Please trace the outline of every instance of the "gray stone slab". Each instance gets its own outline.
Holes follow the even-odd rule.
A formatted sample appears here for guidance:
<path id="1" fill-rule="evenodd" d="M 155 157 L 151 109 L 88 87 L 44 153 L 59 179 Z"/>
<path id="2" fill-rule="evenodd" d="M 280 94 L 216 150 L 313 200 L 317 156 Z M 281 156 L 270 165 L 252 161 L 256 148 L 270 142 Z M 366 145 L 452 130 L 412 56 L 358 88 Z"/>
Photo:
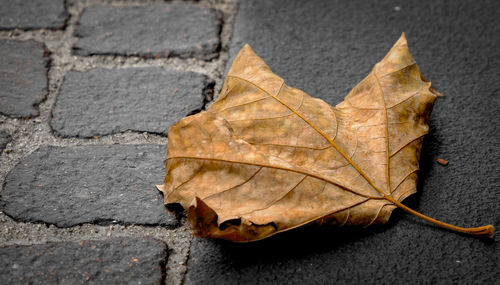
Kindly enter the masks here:
<path id="1" fill-rule="evenodd" d="M 2 153 L 6 146 L 11 140 L 12 139 L 9 133 L 5 132 L 7 131 L 0 130 L 0 153 Z"/>
<path id="2" fill-rule="evenodd" d="M 165 158 L 165 146 L 155 145 L 112 145 L 106 146 L 58 147 L 42 147 L 21 161 L 6 177 L 4 188 L 0 195 L 0 210 L 17 220 L 28 222 L 41 222 L 53 224 L 59 227 L 69 227 L 85 223 L 106 224 L 111 223 L 174 226 L 178 223 L 176 217 L 163 206 L 163 197 L 153 184 L 162 182 L 164 174 L 163 162 Z"/>
<path id="3" fill-rule="evenodd" d="M 201 109 L 204 104 L 204 93 L 209 91 L 213 86 L 213 81 L 208 80 L 206 76 L 198 73 L 177 71 L 166 71 L 160 68 L 130 68 L 126 69 L 96 69 L 85 72 L 72 71 L 67 74 L 52 112 L 51 125 L 56 134 L 62 136 L 69 136 L 88 137 L 112 134 L 129 130 L 143 132 L 148 132 L 166 135 L 171 124 L 185 116 Z"/>
<path id="4" fill-rule="evenodd" d="M 22 0 L 0 0 L 0 29 L 11 29 L 15 28 L 24 29 L 38 29 L 45 28 L 54 29 L 63 28 L 69 15 L 66 11 L 64 5 L 65 0 L 32 0 L 28 1 Z"/>
<path id="5" fill-rule="evenodd" d="M 172 56 L 189 57 L 193 56 L 201 59 L 210 60 L 217 56 L 220 43 L 219 38 L 220 18 L 217 12 L 213 9 L 201 7 L 196 5 L 180 3 L 171 3 L 171 4 L 128 7 L 98 6 L 92 6 L 84 10 L 75 30 L 75 34 L 79 39 L 74 48 L 74 52 L 79 55 L 107 54 L 134 55 L 149 57 L 168 57 Z"/>
<path id="6" fill-rule="evenodd" d="M 100 241 L 60 242 L 26 246 L 19 245 L 4 247 L 0 247 L 0 280 L 2 284 L 163 284 L 164 276 L 164 268 L 167 256 L 167 248 L 164 243 L 151 239 L 140 239 L 125 238 Z"/>
<path id="7" fill-rule="evenodd" d="M 410 207 L 439 220 L 462 226 L 475 226 L 491 224 L 500 229 L 500 178 L 500 139 L 498 126 L 500 102 L 500 50 L 498 46 L 500 39 L 500 1 L 486 1 L 479 5 L 474 1 L 264 1 L 241 1 L 235 23 L 231 51 L 233 56 L 244 42 L 249 43 L 277 74 L 285 78 L 287 84 L 299 88 L 334 105 L 343 100 L 349 90 L 369 73 L 374 64 L 382 58 L 402 32 L 406 33 L 410 48 L 423 73 L 444 96 L 437 99 L 431 119 L 431 132 L 424 142 L 420 166 L 418 193 L 404 202 Z M 499 261 L 500 251 L 496 241 L 484 241 L 443 230 L 396 209 L 387 225 L 358 231 L 298 230 L 252 244 L 232 244 L 224 242 L 196 239 L 192 246 L 185 283 L 251 284 L 428 284 L 437 283 L 478 284 L 496 284 L 500 278 Z M 441 157 L 451 162 L 445 168 L 434 161 Z"/>
<path id="8" fill-rule="evenodd" d="M 11 116 L 18 117 L 30 117 L 37 116 L 39 112 L 37 106 L 45 97 L 47 93 L 47 80 L 48 52 L 42 44 L 32 41 L 28 41 L 0 40 L 0 86 L 2 87 L 0 93 L 0 113 Z"/>

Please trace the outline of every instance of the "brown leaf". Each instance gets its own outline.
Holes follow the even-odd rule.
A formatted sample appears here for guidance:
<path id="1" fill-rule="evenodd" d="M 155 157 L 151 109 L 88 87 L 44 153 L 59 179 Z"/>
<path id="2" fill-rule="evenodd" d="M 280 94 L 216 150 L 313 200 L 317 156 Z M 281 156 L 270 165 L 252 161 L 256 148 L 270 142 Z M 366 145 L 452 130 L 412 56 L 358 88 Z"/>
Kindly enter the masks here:
<path id="1" fill-rule="evenodd" d="M 188 211 L 188 217 L 196 236 L 227 239 L 233 241 L 253 241 L 311 223 L 326 223 L 338 226 L 367 226 L 386 223 L 396 205 L 414 213 L 399 202 L 415 192 L 419 159 L 423 137 L 428 131 L 429 117 L 435 99 L 439 95 L 423 77 L 409 51 L 404 33 L 382 61 L 376 64 L 371 73 L 348 94 L 344 101 L 334 107 L 297 89 L 288 86 L 246 45 L 241 49 L 228 73 L 220 96 L 206 111 L 182 119 L 169 129 L 165 184 L 159 187 L 164 194 L 166 204 L 179 203 Z"/>

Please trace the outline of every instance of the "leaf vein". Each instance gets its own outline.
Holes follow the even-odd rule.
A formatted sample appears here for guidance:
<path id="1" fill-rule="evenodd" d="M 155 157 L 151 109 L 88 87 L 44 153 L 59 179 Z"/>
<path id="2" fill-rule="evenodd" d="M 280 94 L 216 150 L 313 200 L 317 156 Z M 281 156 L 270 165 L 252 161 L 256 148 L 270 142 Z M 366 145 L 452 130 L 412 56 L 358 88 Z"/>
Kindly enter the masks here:
<path id="1" fill-rule="evenodd" d="M 304 175 L 304 177 L 282 196 L 274 201 L 269 203 L 265 206 L 264 207 L 259 209 L 255 209 L 249 212 L 239 214 L 239 216 L 242 216 L 250 214 L 254 212 L 261 211 L 269 208 L 274 205 L 281 200 L 285 198 L 288 194 L 294 190 L 308 177 L 309 177 L 308 175 Z"/>
<path id="2" fill-rule="evenodd" d="M 383 197 L 379 197 L 366 195 L 353 190 L 342 184 L 329 178 L 322 177 L 322 176 L 317 174 L 302 170 L 293 169 L 274 165 L 270 165 L 261 163 L 256 163 L 241 161 L 229 160 L 225 159 L 208 157 L 186 156 L 170 156 L 166 159 L 187 159 L 206 160 L 210 160 L 223 162 L 243 164 L 250 165 L 260 166 L 265 167 L 279 169 L 303 174 L 322 180 L 337 186 L 345 190 L 353 193 L 360 196 L 372 199 L 386 199 Z"/>
<path id="3" fill-rule="evenodd" d="M 213 197 L 222 193 L 224 193 L 234 189 L 247 183 L 251 180 L 261 171 L 263 167 L 259 167 L 250 177 L 246 179 L 242 182 L 234 186 L 224 190 L 223 191 L 212 194 L 201 199 L 205 200 L 209 199 Z"/>
<path id="4" fill-rule="evenodd" d="M 270 93 L 264 89 L 252 82 L 243 78 L 237 76 L 231 75 L 226 76 L 229 77 L 236 78 L 255 86 L 264 92 L 276 99 L 280 103 L 287 107 L 308 124 L 328 141 L 346 160 L 350 163 L 352 167 L 356 169 L 371 186 L 384 197 L 381 198 L 389 199 L 383 191 L 379 189 L 369 177 L 347 156 L 328 136 L 301 114 L 292 108 L 280 99 Z"/>

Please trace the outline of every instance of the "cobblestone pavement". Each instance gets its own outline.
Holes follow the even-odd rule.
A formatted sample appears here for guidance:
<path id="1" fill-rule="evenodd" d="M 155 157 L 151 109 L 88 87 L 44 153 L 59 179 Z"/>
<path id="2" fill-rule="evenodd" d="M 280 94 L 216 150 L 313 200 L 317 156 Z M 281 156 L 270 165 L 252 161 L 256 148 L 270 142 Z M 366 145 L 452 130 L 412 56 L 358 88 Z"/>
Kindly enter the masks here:
<path id="1" fill-rule="evenodd" d="M 221 88 L 226 69 L 243 43 L 248 43 L 287 83 L 335 106 L 364 77 L 404 31 L 408 38 L 409 46 L 424 75 L 445 95 L 437 100 L 431 120 L 431 130 L 423 145 L 418 193 L 404 202 L 413 208 L 435 218 L 465 227 L 490 223 L 500 228 L 500 112 L 500 48 L 500 1 L 334 1 L 202 0 L 198 1 L 110 0 L 0 0 L 0 213 L 0 284 L 158 284 L 363 283 L 432 283 L 495 284 L 500 278 L 500 252 L 497 241 L 476 239 L 438 229 L 396 209 L 388 225 L 366 229 L 346 230 L 318 229 L 298 230 L 246 245 L 193 238 L 183 213 L 166 209 L 154 184 L 162 181 L 168 127 L 182 117 L 204 110 Z M 446 168 L 435 163 L 438 156 L 451 161 Z"/>

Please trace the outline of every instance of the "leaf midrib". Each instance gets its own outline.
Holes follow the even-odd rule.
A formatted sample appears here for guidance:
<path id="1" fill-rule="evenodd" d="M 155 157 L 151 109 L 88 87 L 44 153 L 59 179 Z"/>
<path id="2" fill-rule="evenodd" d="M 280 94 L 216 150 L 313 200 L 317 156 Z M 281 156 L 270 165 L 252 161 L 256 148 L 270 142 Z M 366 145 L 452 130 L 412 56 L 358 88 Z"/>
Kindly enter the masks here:
<path id="1" fill-rule="evenodd" d="M 383 105 L 383 109 L 385 120 L 384 119 L 385 125 L 385 131 L 386 137 L 385 141 L 386 151 L 386 178 L 387 190 L 389 193 L 393 193 L 392 192 L 390 181 L 390 162 L 389 141 L 389 131 L 388 120 L 386 103 L 384 93 L 378 76 L 377 75 L 377 66 L 376 64 L 374 68 L 371 73 L 374 77 L 375 77 L 380 94 L 381 100 Z"/>

